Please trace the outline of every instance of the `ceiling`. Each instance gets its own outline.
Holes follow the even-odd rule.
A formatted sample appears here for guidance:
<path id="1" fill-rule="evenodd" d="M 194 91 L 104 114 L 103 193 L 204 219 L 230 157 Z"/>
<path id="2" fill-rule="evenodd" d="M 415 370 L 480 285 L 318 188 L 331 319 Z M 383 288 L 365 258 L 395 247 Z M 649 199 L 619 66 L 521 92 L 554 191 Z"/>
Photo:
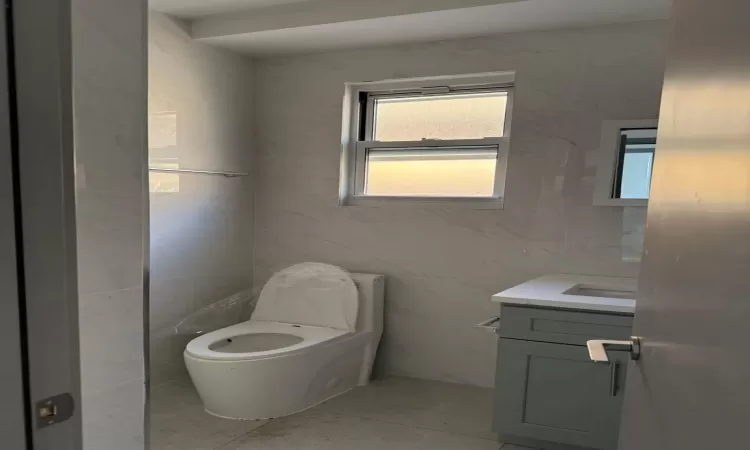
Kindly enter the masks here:
<path id="1" fill-rule="evenodd" d="M 509 32 L 569 28 L 662 19 L 669 18 L 671 11 L 671 0 L 203 0 L 151 0 L 152 4 L 160 4 L 167 13 L 177 14 L 176 9 L 165 9 L 165 4 L 172 4 L 174 8 L 201 3 L 205 10 L 213 4 L 210 15 L 192 15 L 190 23 L 193 39 L 255 56 L 297 53 L 413 42 L 422 42 Z M 240 8 L 228 13 L 224 8 Z"/>
<path id="2" fill-rule="evenodd" d="M 291 3 L 295 3 L 314 0 L 149 0 L 149 7 L 154 10 L 166 13 L 177 17 L 189 19 L 207 15 L 226 13 Z"/>

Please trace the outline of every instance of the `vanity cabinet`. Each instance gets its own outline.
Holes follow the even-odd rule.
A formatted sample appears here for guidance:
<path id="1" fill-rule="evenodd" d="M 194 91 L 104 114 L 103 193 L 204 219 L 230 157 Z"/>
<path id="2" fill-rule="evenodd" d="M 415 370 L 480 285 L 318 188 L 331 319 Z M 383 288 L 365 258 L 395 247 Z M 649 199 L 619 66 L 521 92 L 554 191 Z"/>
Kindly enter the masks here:
<path id="1" fill-rule="evenodd" d="M 632 327 L 632 315 L 504 305 L 497 332 L 499 336 L 497 358 L 494 427 L 501 441 L 549 450 L 589 449 L 616 450 L 625 381 L 629 356 L 627 352 L 609 351 L 610 364 L 594 363 L 589 358 L 586 341 L 590 339 L 629 339 Z"/>

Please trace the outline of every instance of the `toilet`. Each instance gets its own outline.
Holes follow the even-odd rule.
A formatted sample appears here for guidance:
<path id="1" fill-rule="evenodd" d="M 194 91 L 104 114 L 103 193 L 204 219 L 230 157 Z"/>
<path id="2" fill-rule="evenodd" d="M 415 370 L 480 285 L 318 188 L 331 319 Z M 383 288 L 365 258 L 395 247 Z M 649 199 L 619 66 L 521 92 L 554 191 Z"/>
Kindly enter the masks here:
<path id="1" fill-rule="evenodd" d="M 189 342 L 184 353 L 187 369 L 207 412 L 216 416 L 232 419 L 256 420 L 280 417 L 304 410 L 356 387 L 368 384 L 375 355 L 383 331 L 384 276 L 378 275 L 349 273 L 335 266 L 313 263 L 305 263 L 290 267 L 274 275 L 263 288 L 250 320 L 202 335 Z"/>

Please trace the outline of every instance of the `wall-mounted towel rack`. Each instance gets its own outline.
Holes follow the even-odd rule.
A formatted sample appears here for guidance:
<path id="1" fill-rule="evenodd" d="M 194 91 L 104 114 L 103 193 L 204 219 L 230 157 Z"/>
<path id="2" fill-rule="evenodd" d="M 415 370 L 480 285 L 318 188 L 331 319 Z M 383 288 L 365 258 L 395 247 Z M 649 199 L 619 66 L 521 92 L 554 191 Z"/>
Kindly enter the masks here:
<path id="1" fill-rule="evenodd" d="M 187 169 L 172 169 L 166 168 L 150 167 L 149 171 L 153 172 L 168 173 L 187 173 L 194 174 L 211 175 L 229 177 L 240 177 L 249 176 L 249 173 L 242 172 L 220 171 L 197 170 Z"/>

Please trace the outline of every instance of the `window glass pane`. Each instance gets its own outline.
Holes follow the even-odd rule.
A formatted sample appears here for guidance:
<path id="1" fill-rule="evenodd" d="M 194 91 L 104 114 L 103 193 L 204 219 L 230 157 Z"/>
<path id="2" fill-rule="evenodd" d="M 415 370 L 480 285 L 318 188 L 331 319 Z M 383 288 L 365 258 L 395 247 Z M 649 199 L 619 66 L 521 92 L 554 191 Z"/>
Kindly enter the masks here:
<path id="1" fill-rule="evenodd" d="M 649 195 L 656 141 L 657 129 L 641 129 L 637 130 L 622 130 L 623 145 L 622 166 L 620 181 L 619 198 L 630 199 L 648 199 Z"/>
<path id="2" fill-rule="evenodd" d="M 366 166 L 365 194 L 379 196 L 447 197 L 493 197 L 497 156 L 497 150 L 493 148 L 477 148 L 475 149 L 420 149 L 368 150 Z"/>
<path id="3" fill-rule="evenodd" d="M 456 94 L 404 97 L 382 97 L 376 99 L 375 113 L 373 129 L 373 140 L 382 141 L 416 141 L 424 139 L 478 139 L 488 137 L 503 137 L 507 98 L 507 92 L 487 92 L 485 93 Z"/>
<path id="4" fill-rule="evenodd" d="M 654 153 L 626 153 L 624 160 L 622 178 L 620 198 L 639 199 L 645 199 L 649 198 L 651 175 Z"/>

